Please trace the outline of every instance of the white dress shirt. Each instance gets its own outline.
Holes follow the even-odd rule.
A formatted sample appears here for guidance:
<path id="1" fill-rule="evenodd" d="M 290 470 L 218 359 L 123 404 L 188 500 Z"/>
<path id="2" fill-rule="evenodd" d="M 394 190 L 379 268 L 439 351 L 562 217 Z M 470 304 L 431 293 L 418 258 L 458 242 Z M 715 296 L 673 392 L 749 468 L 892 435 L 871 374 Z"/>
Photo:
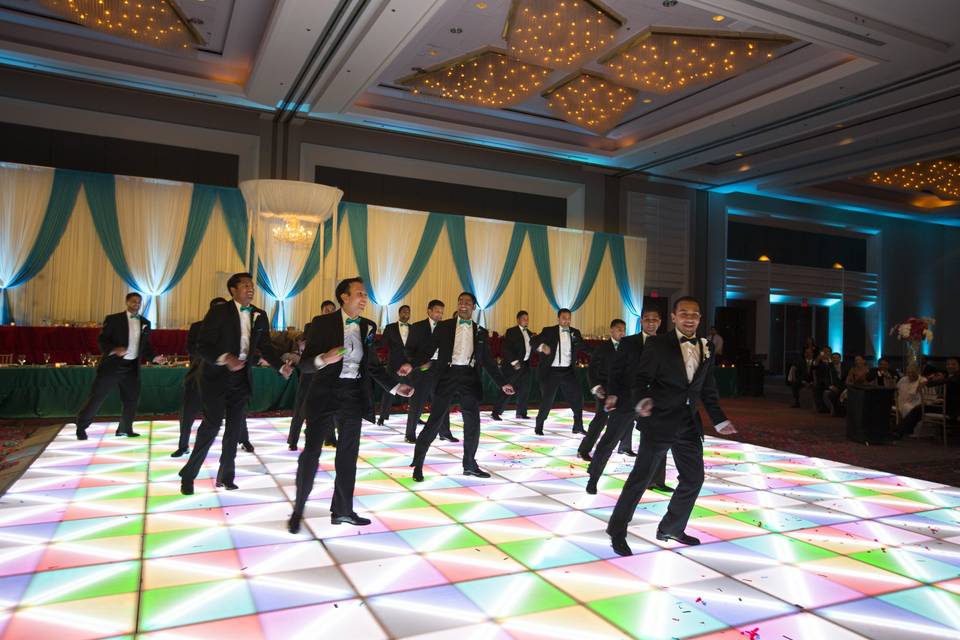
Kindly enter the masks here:
<path id="1" fill-rule="evenodd" d="M 552 364 L 553 367 L 569 367 L 571 364 L 571 335 L 568 329 L 566 332 L 562 327 L 558 327 L 559 335 L 558 349 Z"/>
<path id="2" fill-rule="evenodd" d="M 434 332 L 437 324 L 437 322 L 431 319 L 428 320 L 430 324 L 431 336 Z M 434 353 L 431 358 L 431 360 L 438 360 L 439 349 L 436 349 Z"/>
<path id="3" fill-rule="evenodd" d="M 695 343 L 684 342 L 680 344 L 686 370 L 688 382 L 692 382 L 697 370 L 701 363 L 701 348 L 702 344 L 699 338 L 695 338 Z M 714 426 L 715 430 L 720 430 L 729 424 L 730 420 L 726 420 Z M 678 329 L 676 331 L 678 339 L 685 337 Z M 704 349 L 704 358 L 707 355 Z"/>
<path id="4" fill-rule="evenodd" d="M 251 320 L 251 311 L 241 311 L 241 306 L 238 302 L 234 301 L 236 307 L 239 314 L 241 331 L 240 342 L 240 352 L 237 357 L 242 361 L 246 361 L 248 357 L 250 346 Z"/>
<path id="5" fill-rule="evenodd" d="M 406 345 L 409 333 L 409 324 L 402 322 L 398 322 L 398 329 L 401 340 L 403 345 Z"/>
<path id="6" fill-rule="evenodd" d="M 128 341 L 127 352 L 122 358 L 126 360 L 136 360 L 138 356 L 141 328 L 141 322 L 139 316 L 133 316 L 127 312 L 128 326 Z"/>
<path id="7" fill-rule="evenodd" d="M 342 379 L 356 379 L 360 377 L 359 369 L 363 354 L 363 347 L 360 330 L 360 326 L 359 322 L 355 322 L 347 323 L 347 318 L 343 314 L 343 326 L 344 340 L 343 345 L 345 352 L 342 361 L 342 369 L 339 377 Z"/>
<path id="8" fill-rule="evenodd" d="M 531 352 L 530 334 L 527 328 L 522 326 L 518 326 L 524 339 L 525 349 L 525 354 L 522 362 L 526 362 L 529 360 Z M 515 365 L 520 363 L 519 359 L 511 362 L 511 365 Z"/>
<path id="9" fill-rule="evenodd" d="M 904 375 L 897 383 L 897 400 L 898 410 L 901 417 L 906 417 L 910 412 L 921 404 L 922 400 L 922 395 L 920 391 L 920 384 L 926 382 L 925 378 L 921 376 L 915 381 L 911 381 L 908 376 Z"/>
<path id="10" fill-rule="evenodd" d="M 451 365 L 456 366 L 467 366 L 472 363 L 473 355 L 473 322 L 462 323 L 458 317 L 455 334 L 455 338 L 451 361 Z"/>

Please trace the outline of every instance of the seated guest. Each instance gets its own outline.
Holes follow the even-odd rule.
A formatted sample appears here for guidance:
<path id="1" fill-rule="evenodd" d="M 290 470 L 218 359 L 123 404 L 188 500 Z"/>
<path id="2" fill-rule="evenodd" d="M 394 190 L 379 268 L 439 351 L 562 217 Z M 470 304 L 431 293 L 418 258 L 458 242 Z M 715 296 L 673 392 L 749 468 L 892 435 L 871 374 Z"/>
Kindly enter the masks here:
<path id="1" fill-rule="evenodd" d="M 919 355 L 918 364 L 921 376 L 929 378 L 941 372 L 938 368 L 929 363 L 928 358 L 924 355 Z"/>
<path id="2" fill-rule="evenodd" d="M 960 361 L 956 358 L 949 358 L 946 362 L 946 372 L 941 374 L 937 374 L 927 382 L 927 387 L 944 386 L 945 414 L 950 421 L 957 421 L 960 416 Z"/>
<path id="3" fill-rule="evenodd" d="M 871 370 L 868 376 L 868 382 L 877 386 L 884 387 L 895 387 L 897 383 L 897 378 L 895 372 L 891 371 L 889 367 L 889 361 L 885 358 L 881 358 L 876 368 Z"/>
<path id="4" fill-rule="evenodd" d="M 814 396 L 815 406 L 818 412 L 823 413 L 828 413 L 829 409 L 823 400 L 830 384 L 831 376 L 830 372 L 832 367 L 832 351 L 829 346 L 825 346 L 820 350 L 814 369 Z"/>
<path id="5" fill-rule="evenodd" d="M 804 350 L 809 349 L 815 354 L 819 353 L 819 348 L 816 343 L 813 337 L 809 337 L 805 341 L 804 346 Z"/>
<path id="6" fill-rule="evenodd" d="M 842 372 L 842 365 L 840 353 L 832 353 L 830 363 L 826 368 L 826 389 L 824 393 L 824 403 L 828 408 L 832 416 L 841 416 L 843 412 L 842 396 L 845 388 Z"/>
<path id="7" fill-rule="evenodd" d="M 906 435 L 911 435 L 922 417 L 923 402 L 922 397 L 922 390 L 926 383 L 926 379 L 921 376 L 919 366 L 915 364 L 907 366 L 906 374 L 897 382 L 897 413 L 900 420 L 894 431 L 894 438 L 899 439 Z"/>
<path id="8" fill-rule="evenodd" d="M 800 408 L 800 392 L 802 388 L 810 386 L 814 384 L 814 370 L 817 362 L 815 358 L 815 351 L 809 347 L 804 349 L 803 358 L 794 365 L 791 372 L 793 376 L 789 381 L 792 389 L 794 400 L 793 408 Z"/>
<path id="9" fill-rule="evenodd" d="M 865 385 L 869 383 L 869 378 L 870 370 L 863 356 L 857 355 L 854 359 L 854 365 L 847 373 L 845 381 L 845 386 L 856 385 Z"/>

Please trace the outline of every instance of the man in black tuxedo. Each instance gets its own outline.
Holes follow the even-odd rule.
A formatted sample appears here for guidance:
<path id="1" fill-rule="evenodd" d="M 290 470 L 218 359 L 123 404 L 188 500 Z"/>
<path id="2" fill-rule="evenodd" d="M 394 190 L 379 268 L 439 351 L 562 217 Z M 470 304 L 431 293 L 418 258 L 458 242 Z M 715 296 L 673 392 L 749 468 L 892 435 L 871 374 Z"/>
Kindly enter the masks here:
<path id="1" fill-rule="evenodd" d="M 831 374 L 832 364 L 832 349 L 828 346 L 823 347 L 818 355 L 814 369 L 814 400 L 816 410 L 821 413 L 829 413 L 830 410 L 825 403 L 825 396 L 833 378 Z"/>
<path id="2" fill-rule="evenodd" d="M 256 363 L 257 353 L 286 378 L 292 373 L 292 365 L 281 361 L 280 357 L 271 344 L 266 312 L 252 305 L 255 290 L 252 276 L 248 273 L 236 273 L 228 279 L 227 286 L 232 300 L 211 308 L 202 322 L 197 351 L 203 362 L 200 383 L 204 417 L 195 437 L 195 445 L 187 462 L 180 472 L 182 495 L 194 494 L 194 481 L 220 428 L 221 422 L 226 419 L 216 486 L 231 490 L 239 488 L 234 482 L 236 449 L 238 440 L 246 431 L 246 405 L 253 388 L 252 363 Z"/>
<path id="3" fill-rule="evenodd" d="M 406 351 L 406 345 L 408 341 L 411 327 L 410 321 L 411 311 L 409 305 L 402 305 L 398 310 L 398 321 L 386 325 L 381 336 L 381 343 L 388 348 L 388 371 L 395 372 L 409 360 Z M 380 414 L 377 424 L 382 426 L 389 417 L 394 400 L 394 394 L 384 393 L 381 399 Z"/>
<path id="4" fill-rule="evenodd" d="M 340 431 L 335 460 L 336 479 L 330 510 L 332 524 L 369 525 L 371 521 L 356 514 L 352 508 L 362 419 L 373 407 L 372 381 L 376 381 L 386 391 L 407 397 L 414 391 L 409 385 L 396 383 L 380 362 L 373 347 L 376 331 L 376 324 L 360 315 L 366 307 L 368 297 L 364 282 L 359 278 L 349 278 L 340 282 L 336 288 L 336 296 L 341 305 L 339 312 L 313 317 L 306 338 L 306 346 L 299 365 L 302 371 L 315 374 L 306 402 L 308 416 L 305 446 L 299 457 L 296 478 L 296 494 L 293 512 L 288 523 L 288 531 L 298 533 L 308 497 L 312 490 L 325 434 L 333 429 L 335 419 Z M 395 373 L 404 377 L 410 372 L 410 365 L 404 365 Z"/>
<path id="5" fill-rule="evenodd" d="M 701 316 L 699 302 L 691 297 L 680 297 L 674 302 L 672 318 L 675 330 L 647 341 L 637 366 L 632 396 L 639 401 L 636 406 L 639 416 L 649 419 L 639 422 L 643 432 L 634 467 L 627 479 L 609 521 L 607 529 L 615 553 L 624 556 L 633 555 L 626 541 L 627 530 L 640 500 L 662 456 L 670 449 L 678 470 L 679 482 L 655 534 L 659 540 L 673 540 L 689 545 L 699 544 L 699 540 L 684 531 L 704 479 L 703 452 L 703 427 L 697 405 L 702 402 L 718 433 L 725 435 L 737 432 L 719 406 L 719 397 L 712 369 L 714 356 L 707 341 L 696 336 Z"/>
<path id="6" fill-rule="evenodd" d="M 580 457 L 591 462 L 587 469 L 590 476 L 586 488 L 587 493 L 596 495 L 598 482 L 615 447 L 619 443 L 618 452 L 632 456 L 638 455 L 630 450 L 634 425 L 638 421 L 635 411 L 636 402 L 632 400 L 631 390 L 645 342 L 656 335 L 661 323 L 660 312 L 655 309 L 646 309 L 641 313 L 641 333 L 623 338 L 616 358 L 611 364 L 607 394 L 602 409 L 609 414 L 607 427 L 599 441 L 592 458 L 581 443 Z M 666 453 L 663 454 L 647 487 L 667 492 L 674 492 L 665 482 Z"/>
<path id="7" fill-rule="evenodd" d="M 815 354 L 812 348 L 805 348 L 803 352 L 803 357 L 793 366 L 792 371 L 793 378 L 790 382 L 794 400 L 792 408 L 800 408 L 800 393 L 803 388 L 814 384 L 814 370 L 816 365 Z"/>
<path id="8" fill-rule="evenodd" d="M 294 401 L 294 408 L 288 433 L 287 444 L 290 451 L 297 451 L 300 434 L 305 417 L 305 408 L 304 404 L 312 379 L 312 375 L 299 371 L 298 376 L 297 389 Z M 305 336 L 309 329 L 310 324 L 309 322 L 305 325 L 303 333 L 298 338 L 296 343 L 297 354 L 302 356 L 303 351 L 305 347 Z"/>
<path id="9" fill-rule="evenodd" d="M 455 396 L 459 396 L 459 401 L 464 430 L 463 467 L 465 475 L 489 479 L 490 474 L 480 469 L 475 458 L 479 443 L 480 431 L 479 404 L 483 396 L 481 368 L 486 370 L 505 394 L 512 395 L 515 389 L 503 379 L 490 350 L 487 331 L 471 320 L 477 304 L 473 293 L 463 292 L 458 296 L 458 317 L 439 322 L 433 334 L 433 344 L 439 354 L 432 367 L 438 371 L 438 382 L 427 424 L 417 438 L 413 462 L 413 479 L 418 482 L 424 481 L 422 469 L 428 449 L 438 434 L 444 418 L 449 416 L 449 409 Z"/>
<path id="10" fill-rule="evenodd" d="M 535 433 L 543 436 L 543 426 L 553 406 L 557 391 L 561 388 L 574 413 L 574 424 L 572 432 L 576 434 L 585 434 L 582 421 L 583 393 L 575 368 L 578 351 L 587 350 L 580 331 L 570 326 L 572 315 L 571 310 L 563 308 L 558 311 L 558 324 L 544 328 L 531 342 L 532 348 L 540 352 L 538 368 L 538 374 L 541 390 L 541 400 L 536 420 Z"/>
<path id="11" fill-rule="evenodd" d="M 190 357 L 190 367 L 184 381 L 184 387 L 180 420 L 180 434 L 178 448 L 170 456 L 175 458 L 180 457 L 189 451 L 189 439 L 193 423 L 202 414 L 202 401 L 199 383 L 200 371 L 202 367 L 202 359 L 199 355 L 197 348 L 202 321 L 197 321 L 190 325 L 187 338 L 187 352 Z M 226 302 L 221 296 L 210 300 L 209 309 Z"/>
<path id="12" fill-rule="evenodd" d="M 141 359 L 158 363 L 165 362 L 165 358 L 154 354 L 150 339 L 151 323 L 139 314 L 142 301 L 140 293 L 130 292 L 125 297 L 126 311 L 106 316 L 97 341 L 102 354 L 89 398 L 76 419 L 76 436 L 78 440 L 87 440 L 86 430 L 109 393 L 116 387 L 120 395 L 122 406 L 121 418 L 116 431 L 117 436 L 137 437 L 141 435 L 132 431 L 132 423 L 135 419 L 140 390 L 139 372 Z"/>
<path id="13" fill-rule="evenodd" d="M 529 314 L 522 310 L 516 314 L 517 325 L 506 330 L 501 345 L 501 370 L 503 377 L 515 388 L 516 408 L 515 418 L 520 419 L 528 419 L 527 406 L 531 380 L 530 357 L 532 352 L 531 341 L 534 337 L 528 329 L 529 321 Z M 502 414 L 507 404 L 509 396 L 501 391 L 492 412 L 492 418 L 498 421 L 502 419 Z"/>
<path id="14" fill-rule="evenodd" d="M 445 307 L 442 301 L 434 299 L 429 302 L 427 309 L 427 318 L 412 324 L 406 347 L 407 361 L 420 363 L 415 372 L 414 383 L 416 391 L 409 401 L 405 439 L 409 443 L 416 443 L 416 429 L 425 405 L 434 394 L 440 372 L 435 367 L 438 355 L 438 351 L 434 345 L 433 331 L 443 317 Z M 440 439 L 452 442 L 458 442 L 450 430 L 449 415 L 443 418 L 439 433 Z"/>
<path id="15" fill-rule="evenodd" d="M 608 422 L 608 414 L 605 410 L 605 398 L 609 388 L 609 381 L 614 362 L 621 355 L 620 348 L 626 329 L 626 323 L 621 319 L 615 319 L 610 324 L 609 333 L 610 339 L 597 347 L 591 352 L 588 370 L 588 376 L 591 392 L 595 398 L 595 413 L 587 428 L 587 432 L 580 444 L 578 451 L 581 458 L 590 459 L 589 455 Z"/>

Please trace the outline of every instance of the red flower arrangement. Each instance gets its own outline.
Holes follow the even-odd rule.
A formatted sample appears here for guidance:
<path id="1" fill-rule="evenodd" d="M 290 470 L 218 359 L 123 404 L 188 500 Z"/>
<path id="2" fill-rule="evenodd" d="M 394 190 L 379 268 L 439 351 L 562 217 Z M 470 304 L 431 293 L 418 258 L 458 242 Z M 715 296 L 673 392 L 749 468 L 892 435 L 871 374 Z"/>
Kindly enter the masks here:
<path id="1" fill-rule="evenodd" d="M 935 319 L 928 317 L 909 317 L 904 321 L 893 326 L 890 331 L 890 335 L 902 340 L 909 341 L 921 341 L 925 340 L 931 342 L 933 338 L 933 333 L 931 328 L 935 323 Z"/>

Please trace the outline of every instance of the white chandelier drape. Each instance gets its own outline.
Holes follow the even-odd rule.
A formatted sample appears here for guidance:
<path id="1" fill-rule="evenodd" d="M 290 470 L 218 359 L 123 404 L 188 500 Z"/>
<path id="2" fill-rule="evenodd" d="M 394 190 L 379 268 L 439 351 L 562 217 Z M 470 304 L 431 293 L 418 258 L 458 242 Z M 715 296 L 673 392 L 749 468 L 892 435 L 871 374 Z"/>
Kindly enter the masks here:
<path id="1" fill-rule="evenodd" d="M 580 287 L 586 267 L 594 234 L 592 232 L 572 229 L 550 228 L 548 232 L 549 241 L 552 282 L 557 302 L 561 308 L 568 308 L 572 307 Z"/>
<path id="2" fill-rule="evenodd" d="M 159 295 L 166 291 L 174 275 L 186 232 L 193 188 L 193 184 L 162 180 L 116 176 L 117 218 L 127 263 L 139 289 L 147 295 L 141 312 L 155 325 L 158 319 L 157 300 Z"/>
<path id="3" fill-rule="evenodd" d="M 42 225 L 54 178 L 54 169 L 8 163 L 0 163 L 0 289 L 4 288 L 23 266 L 33 246 Z"/>
<path id="4" fill-rule="evenodd" d="M 478 304 L 477 321 L 481 324 L 487 323 L 486 310 L 490 305 L 490 300 L 500 280 L 515 224 L 511 222 L 492 221 L 473 218 L 465 218 L 465 232 L 469 261 L 475 288 L 474 294 L 477 298 Z"/>
<path id="5" fill-rule="evenodd" d="M 427 222 L 428 213 L 377 206 L 368 206 L 368 234 L 367 238 L 371 281 L 370 286 L 376 294 L 378 301 L 382 303 L 378 324 L 383 327 L 390 319 L 389 303 L 395 296 L 409 269 Z"/>

